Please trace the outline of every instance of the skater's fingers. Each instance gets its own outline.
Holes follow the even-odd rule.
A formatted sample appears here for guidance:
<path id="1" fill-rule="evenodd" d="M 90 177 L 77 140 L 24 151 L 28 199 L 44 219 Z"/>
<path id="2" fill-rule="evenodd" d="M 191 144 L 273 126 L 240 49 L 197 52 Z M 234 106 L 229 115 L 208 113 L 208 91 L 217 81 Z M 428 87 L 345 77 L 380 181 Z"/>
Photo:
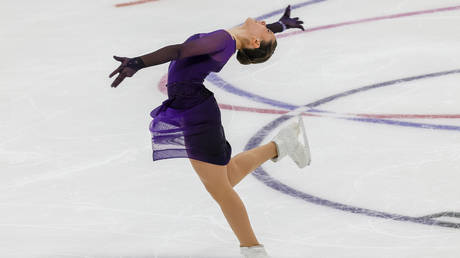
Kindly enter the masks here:
<path id="1" fill-rule="evenodd" d="M 120 72 L 122 68 L 122 65 L 121 65 L 109 75 L 109 78 L 113 77 L 116 73 Z"/>
<path id="2" fill-rule="evenodd" d="M 116 87 L 125 79 L 126 75 L 124 73 L 120 73 L 116 79 L 114 81 L 111 86 L 114 87 Z"/>
<path id="3" fill-rule="evenodd" d="M 113 57 L 115 60 L 123 62 L 126 58 L 122 57 L 114 56 Z"/>
<path id="4" fill-rule="evenodd" d="M 288 6 L 285 10 L 285 13 L 284 11 L 283 17 L 290 17 L 290 15 L 291 9 L 289 8 L 291 8 L 289 4 Z"/>
<path id="5" fill-rule="evenodd" d="M 119 65 L 121 66 L 118 66 L 118 68 L 110 74 L 109 78 L 113 78 L 111 77 L 118 73 L 122 71 L 120 70 L 124 70 L 122 69 L 125 68 L 123 65 Z"/>

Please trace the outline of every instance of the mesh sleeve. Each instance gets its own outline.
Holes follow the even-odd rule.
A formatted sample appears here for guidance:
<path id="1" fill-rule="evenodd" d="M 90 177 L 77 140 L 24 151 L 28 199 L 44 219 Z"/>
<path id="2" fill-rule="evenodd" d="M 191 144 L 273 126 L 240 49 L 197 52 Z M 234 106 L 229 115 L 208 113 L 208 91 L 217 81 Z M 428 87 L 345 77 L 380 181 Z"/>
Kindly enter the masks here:
<path id="1" fill-rule="evenodd" d="M 177 44 L 173 45 L 170 45 L 162 48 L 154 52 L 141 56 L 140 57 L 144 63 L 146 67 L 151 66 L 162 64 L 168 62 L 172 60 L 177 59 L 179 51 L 180 51 L 181 44 Z"/>

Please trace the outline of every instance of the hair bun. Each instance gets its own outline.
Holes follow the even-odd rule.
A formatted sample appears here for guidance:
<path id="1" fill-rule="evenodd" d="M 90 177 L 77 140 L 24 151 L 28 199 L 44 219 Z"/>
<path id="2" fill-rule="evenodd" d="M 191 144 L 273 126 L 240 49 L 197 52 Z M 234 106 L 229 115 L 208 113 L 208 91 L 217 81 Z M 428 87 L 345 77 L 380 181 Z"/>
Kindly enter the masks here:
<path id="1" fill-rule="evenodd" d="M 247 54 L 243 51 L 245 50 L 238 50 L 237 55 L 237 57 L 236 55 L 238 61 L 242 64 L 246 65 L 251 64 L 251 61 Z"/>
<path id="2" fill-rule="evenodd" d="M 244 48 L 239 50 L 238 49 L 237 58 L 240 63 L 245 65 L 252 64 L 262 63 L 269 59 L 271 57 L 275 50 L 277 45 L 277 41 L 275 40 L 272 42 L 266 42 L 262 41 L 259 48 L 251 49 Z"/>

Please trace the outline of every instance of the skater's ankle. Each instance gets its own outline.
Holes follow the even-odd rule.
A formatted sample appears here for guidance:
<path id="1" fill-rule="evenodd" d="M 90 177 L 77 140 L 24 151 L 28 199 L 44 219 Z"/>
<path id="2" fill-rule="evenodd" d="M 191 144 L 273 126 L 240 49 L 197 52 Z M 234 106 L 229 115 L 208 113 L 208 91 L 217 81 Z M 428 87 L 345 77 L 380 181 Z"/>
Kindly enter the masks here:
<path id="1" fill-rule="evenodd" d="M 274 148 L 274 156 L 271 158 L 277 158 L 278 156 L 278 152 L 276 143 L 273 141 L 272 142 L 271 140 L 270 145 L 271 143 Z"/>
<path id="2" fill-rule="evenodd" d="M 240 247 L 248 247 L 257 246 L 261 245 L 261 244 L 257 242 L 258 243 L 240 243 Z"/>

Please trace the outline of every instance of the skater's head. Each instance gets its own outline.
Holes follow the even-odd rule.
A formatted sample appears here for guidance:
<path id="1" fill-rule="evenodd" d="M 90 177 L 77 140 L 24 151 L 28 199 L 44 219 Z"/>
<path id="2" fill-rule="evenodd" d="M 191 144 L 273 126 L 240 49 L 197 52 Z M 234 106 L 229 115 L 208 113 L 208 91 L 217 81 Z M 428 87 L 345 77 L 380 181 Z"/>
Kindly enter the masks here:
<path id="1" fill-rule="evenodd" d="M 258 21 L 254 19 L 249 17 L 241 26 L 237 27 L 237 36 L 241 43 L 237 53 L 237 58 L 240 63 L 245 65 L 250 64 L 262 63 L 269 59 L 274 52 L 277 45 L 275 34 L 270 29 L 266 27 L 265 21 Z"/>

